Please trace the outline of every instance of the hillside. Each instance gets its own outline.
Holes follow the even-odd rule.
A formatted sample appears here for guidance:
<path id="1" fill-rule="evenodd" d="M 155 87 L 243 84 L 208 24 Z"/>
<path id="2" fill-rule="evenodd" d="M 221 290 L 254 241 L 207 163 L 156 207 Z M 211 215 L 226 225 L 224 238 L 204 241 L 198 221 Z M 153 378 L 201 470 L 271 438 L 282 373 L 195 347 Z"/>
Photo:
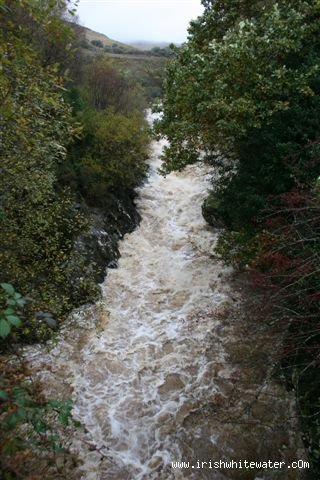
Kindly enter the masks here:
<path id="1" fill-rule="evenodd" d="M 70 24 L 74 30 L 77 37 L 81 39 L 78 44 L 84 57 L 94 57 L 97 55 L 103 55 L 111 60 L 116 67 L 122 71 L 126 71 L 132 81 L 140 85 L 144 92 L 145 97 L 148 102 L 152 102 L 155 98 L 159 98 L 162 93 L 162 87 L 166 65 L 169 59 L 172 54 L 166 43 L 142 42 L 133 45 L 129 45 L 110 38 L 105 35 L 78 24 Z"/>
<path id="2" fill-rule="evenodd" d="M 170 43 L 168 42 L 138 41 L 127 44 L 110 38 L 106 35 L 77 24 L 70 24 L 76 33 L 76 36 L 82 38 L 80 45 L 85 50 L 87 54 L 91 55 L 97 53 L 105 53 L 112 56 L 125 55 L 141 57 L 141 56 L 162 57 L 169 57 L 173 55 L 169 47 Z"/>
<path id="3" fill-rule="evenodd" d="M 103 47 L 110 47 L 114 45 L 125 48 L 127 50 L 132 50 L 136 49 L 132 46 L 118 41 L 110 38 L 107 36 L 101 33 L 94 31 L 89 28 L 83 26 L 77 25 L 77 27 L 81 30 L 82 30 L 84 36 L 87 41 L 91 43 L 95 41 L 101 42 L 103 45 Z"/>

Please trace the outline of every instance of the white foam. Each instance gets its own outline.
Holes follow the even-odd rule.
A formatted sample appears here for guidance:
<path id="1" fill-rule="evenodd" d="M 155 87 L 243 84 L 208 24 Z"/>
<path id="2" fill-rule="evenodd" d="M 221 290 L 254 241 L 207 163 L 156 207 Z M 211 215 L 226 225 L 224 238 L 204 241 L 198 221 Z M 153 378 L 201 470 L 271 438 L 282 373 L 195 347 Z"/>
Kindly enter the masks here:
<path id="1" fill-rule="evenodd" d="M 216 388 L 205 375 L 207 336 L 213 329 L 213 318 L 203 316 L 198 323 L 191 317 L 193 313 L 213 307 L 224 301 L 228 290 L 220 274 L 226 271 L 209 257 L 217 234 L 206 225 L 201 213 L 201 206 L 208 189 L 208 166 L 189 165 L 184 172 L 173 173 L 164 178 L 158 174 L 159 156 L 165 143 L 161 141 L 152 144 L 151 174 L 145 185 L 139 189 L 137 205 L 142 217 L 140 226 L 120 243 L 121 256 L 118 269 L 110 269 L 103 285 L 103 302 L 108 312 L 102 315 L 102 329 L 97 334 L 90 327 L 80 351 L 71 336 L 62 341 L 50 354 L 54 361 L 63 364 L 66 377 L 73 387 L 74 415 L 86 428 L 90 443 L 106 449 L 119 470 L 125 466 L 134 480 L 149 478 L 158 462 L 164 468 L 177 458 L 180 447 L 176 437 L 175 416 L 187 402 L 201 401 Z M 83 480 L 92 478 L 92 459 L 82 447 L 79 452 L 83 457 Z M 218 357 L 223 359 L 223 352 L 218 351 Z"/>

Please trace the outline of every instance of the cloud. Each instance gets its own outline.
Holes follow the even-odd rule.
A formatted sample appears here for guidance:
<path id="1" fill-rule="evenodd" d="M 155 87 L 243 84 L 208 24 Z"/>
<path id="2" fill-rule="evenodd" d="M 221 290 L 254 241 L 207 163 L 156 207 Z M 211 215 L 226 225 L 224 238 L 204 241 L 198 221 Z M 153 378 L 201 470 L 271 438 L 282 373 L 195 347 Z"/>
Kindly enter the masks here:
<path id="1" fill-rule="evenodd" d="M 195 18 L 200 15 L 203 9 L 199 0 L 84 0 L 80 0 L 78 11 L 80 22 L 86 26 L 92 29 L 105 34 L 113 39 L 121 41 L 150 40 L 155 41 L 182 42 L 186 40 L 187 34 L 187 30 L 190 20 Z"/>

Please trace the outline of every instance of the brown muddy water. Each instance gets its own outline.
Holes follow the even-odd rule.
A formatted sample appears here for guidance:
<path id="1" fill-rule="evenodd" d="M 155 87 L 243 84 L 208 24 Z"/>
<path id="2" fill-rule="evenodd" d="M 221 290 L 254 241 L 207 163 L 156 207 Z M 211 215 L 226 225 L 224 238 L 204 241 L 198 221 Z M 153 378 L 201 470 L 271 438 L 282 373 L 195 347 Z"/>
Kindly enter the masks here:
<path id="1" fill-rule="evenodd" d="M 59 342 L 48 349 L 32 348 L 27 351 L 29 361 L 51 397 L 71 396 L 74 404 L 73 415 L 82 425 L 65 444 L 80 460 L 79 466 L 72 471 L 69 478 L 91 480 L 256 479 L 299 479 L 302 471 L 290 470 L 208 468 L 198 468 L 197 460 L 211 463 L 230 460 L 255 461 L 269 460 L 290 462 L 301 458 L 299 435 L 296 430 L 292 397 L 270 377 L 270 355 L 278 347 L 277 340 L 256 329 L 254 319 L 245 320 L 239 308 L 240 293 L 230 286 L 231 271 L 222 265 L 213 253 L 218 232 L 206 225 L 201 213 L 201 205 L 207 193 L 210 175 L 207 167 L 199 164 L 187 167 L 183 172 L 170 174 L 165 179 L 157 173 L 164 141 L 152 143 L 151 169 L 148 181 L 139 190 L 137 206 L 142 217 L 141 225 L 121 241 L 119 267 L 109 270 L 102 286 L 103 298 L 98 304 L 74 313 L 61 334 Z M 190 468 L 172 468 L 171 462 L 190 462 Z"/>

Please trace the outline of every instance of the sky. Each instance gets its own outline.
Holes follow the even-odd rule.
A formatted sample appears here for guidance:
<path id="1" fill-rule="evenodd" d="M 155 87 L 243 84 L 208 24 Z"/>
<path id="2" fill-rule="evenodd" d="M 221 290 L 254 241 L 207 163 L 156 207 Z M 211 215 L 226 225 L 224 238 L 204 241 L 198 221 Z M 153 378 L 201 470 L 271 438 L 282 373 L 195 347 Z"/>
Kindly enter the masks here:
<path id="1" fill-rule="evenodd" d="M 158 42 L 163 41 L 167 42 L 182 43 L 187 39 L 187 30 L 190 20 L 194 19 L 203 12 L 203 8 L 200 0 L 79 0 L 79 4 L 77 12 L 81 24 L 91 29 L 104 34 L 113 39 L 124 42 L 137 41 L 153 41 Z"/>

